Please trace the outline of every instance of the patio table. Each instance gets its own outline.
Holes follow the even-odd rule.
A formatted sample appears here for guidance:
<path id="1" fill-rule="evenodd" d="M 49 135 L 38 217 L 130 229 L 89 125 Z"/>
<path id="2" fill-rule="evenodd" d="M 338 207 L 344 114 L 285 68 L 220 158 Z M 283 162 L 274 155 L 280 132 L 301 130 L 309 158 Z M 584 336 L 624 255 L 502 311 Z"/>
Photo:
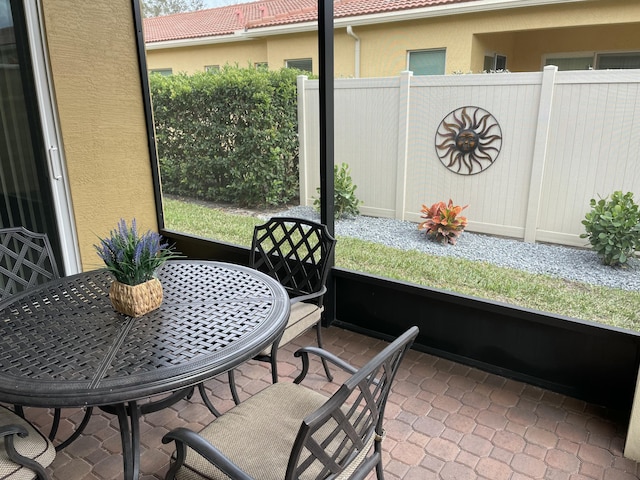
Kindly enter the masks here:
<path id="1" fill-rule="evenodd" d="M 183 397 L 194 385 L 231 369 L 251 358 L 275 340 L 284 329 L 289 312 L 288 294 L 276 280 L 251 268 L 216 262 L 179 260 L 167 262 L 158 272 L 165 296 L 160 308 L 141 317 L 133 318 L 117 313 L 110 304 L 108 292 L 112 277 L 105 269 L 86 272 L 56 280 L 12 298 L 11 302 L 0 305 L 0 401 L 23 406 L 48 407 L 109 407 L 118 415 L 123 451 L 124 479 L 138 479 L 140 463 L 139 436 L 139 416 L 145 412 L 145 404 L 137 401 L 161 394 L 170 394 L 167 402 L 157 404 L 161 408 Z"/>

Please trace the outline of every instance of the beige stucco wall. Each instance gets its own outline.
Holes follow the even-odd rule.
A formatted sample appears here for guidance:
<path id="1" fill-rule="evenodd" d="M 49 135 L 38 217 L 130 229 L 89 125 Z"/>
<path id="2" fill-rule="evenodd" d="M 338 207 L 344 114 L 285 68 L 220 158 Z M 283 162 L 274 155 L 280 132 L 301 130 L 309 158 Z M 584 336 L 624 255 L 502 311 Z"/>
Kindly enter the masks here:
<path id="1" fill-rule="evenodd" d="M 187 47 L 179 50 L 180 54 L 174 49 L 161 49 L 148 52 L 147 57 L 147 68 L 154 69 L 172 68 L 174 73 L 186 73 L 191 74 L 204 71 L 206 66 L 213 65 L 223 66 L 227 64 L 235 65 L 236 61 L 241 68 L 260 62 L 268 62 L 267 44 L 264 40 L 219 44 L 214 47 L 206 46 Z"/>
<path id="2" fill-rule="evenodd" d="M 541 70 L 542 55 L 547 52 L 565 53 L 575 51 L 640 50 L 640 2 L 624 0 L 608 0 L 503 10 L 487 13 L 476 13 L 410 21 L 353 27 L 361 42 L 361 77 L 395 76 L 407 68 L 407 51 L 446 47 L 446 72 L 481 72 L 485 54 L 499 53 L 508 57 L 508 68 L 513 71 Z M 181 48 L 147 51 L 150 68 L 174 67 L 174 71 L 202 71 L 206 63 L 205 58 L 223 58 L 229 63 L 245 64 L 247 59 L 257 57 L 257 49 L 248 53 L 240 47 L 255 41 L 264 45 L 270 68 L 275 69 L 282 67 L 286 58 L 313 58 L 314 73 L 317 73 L 317 44 L 315 32 L 265 36 L 258 40 L 211 45 L 192 49 Z M 335 29 L 335 77 L 350 77 L 354 76 L 354 39 L 348 36 L 344 27 Z"/>
<path id="3" fill-rule="evenodd" d="M 132 9 L 130 0 L 111 0 L 107 2 L 83 2 L 81 6 L 74 0 L 43 0 L 44 21 L 64 151 L 66 160 L 83 270 L 92 269 L 100 265 L 93 248 L 98 235 L 104 235 L 114 228 L 120 218 L 131 219 L 136 217 L 140 228 L 157 230 L 155 203 L 146 129 Z"/>
<path id="4" fill-rule="evenodd" d="M 318 44 L 316 32 L 309 32 L 292 35 L 281 35 L 268 38 L 268 56 L 269 68 L 276 70 L 285 67 L 285 60 L 308 58 L 312 58 L 312 66 L 314 75 L 318 73 Z"/>

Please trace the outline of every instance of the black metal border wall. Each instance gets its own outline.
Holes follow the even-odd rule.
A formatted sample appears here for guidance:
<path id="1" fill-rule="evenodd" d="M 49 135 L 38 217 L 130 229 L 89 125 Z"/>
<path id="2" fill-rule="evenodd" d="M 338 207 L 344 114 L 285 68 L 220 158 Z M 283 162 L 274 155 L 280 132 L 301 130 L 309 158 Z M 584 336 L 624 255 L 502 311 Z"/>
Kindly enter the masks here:
<path id="1" fill-rule="evenodd" d="M 389 280 L 334 268 L 333 276 L 336 290 L 336 324 L 351 329 L 383 338 L 395 337 L 412 325 L 419 325 L 420 333 L 415 345 L 417 349 L 495 373 L 629 414 L 631 410 L 640 360 L 640 334 L 597 324 L 452 293 Z"/>

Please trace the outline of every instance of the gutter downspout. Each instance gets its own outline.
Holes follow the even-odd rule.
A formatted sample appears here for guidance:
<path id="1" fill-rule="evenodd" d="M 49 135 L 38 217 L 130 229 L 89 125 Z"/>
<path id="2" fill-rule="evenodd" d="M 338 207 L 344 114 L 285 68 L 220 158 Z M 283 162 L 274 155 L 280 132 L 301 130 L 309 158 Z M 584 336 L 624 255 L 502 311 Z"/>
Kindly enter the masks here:
<path id="1" fill-rule="evenodd" d="M 351 25 L 346 26 L 346 33 L 355 39 L 355 78 L 360 78 L 360 38 L 354 33 Z"/>

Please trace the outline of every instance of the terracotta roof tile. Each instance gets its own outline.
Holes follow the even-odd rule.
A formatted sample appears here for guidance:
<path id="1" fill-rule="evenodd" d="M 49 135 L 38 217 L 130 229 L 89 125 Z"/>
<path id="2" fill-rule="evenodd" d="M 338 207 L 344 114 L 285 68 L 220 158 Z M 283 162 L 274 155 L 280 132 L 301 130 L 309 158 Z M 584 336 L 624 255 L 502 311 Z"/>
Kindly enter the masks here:
<path id="1" fill-rule="evenodd" d="M 149 43 L 163 41 L 214 36 L 229 35 L 236 31 L 264 27 L 317 21 L 317 0 L 262 0 L 257 2 L 239 4 L 193 12 L 144 19 L 145 42 Z M 471 2 L 477 0 L 334 0 L 334 17 L 339 18 L 373 14 L 442 5 Z"/>

